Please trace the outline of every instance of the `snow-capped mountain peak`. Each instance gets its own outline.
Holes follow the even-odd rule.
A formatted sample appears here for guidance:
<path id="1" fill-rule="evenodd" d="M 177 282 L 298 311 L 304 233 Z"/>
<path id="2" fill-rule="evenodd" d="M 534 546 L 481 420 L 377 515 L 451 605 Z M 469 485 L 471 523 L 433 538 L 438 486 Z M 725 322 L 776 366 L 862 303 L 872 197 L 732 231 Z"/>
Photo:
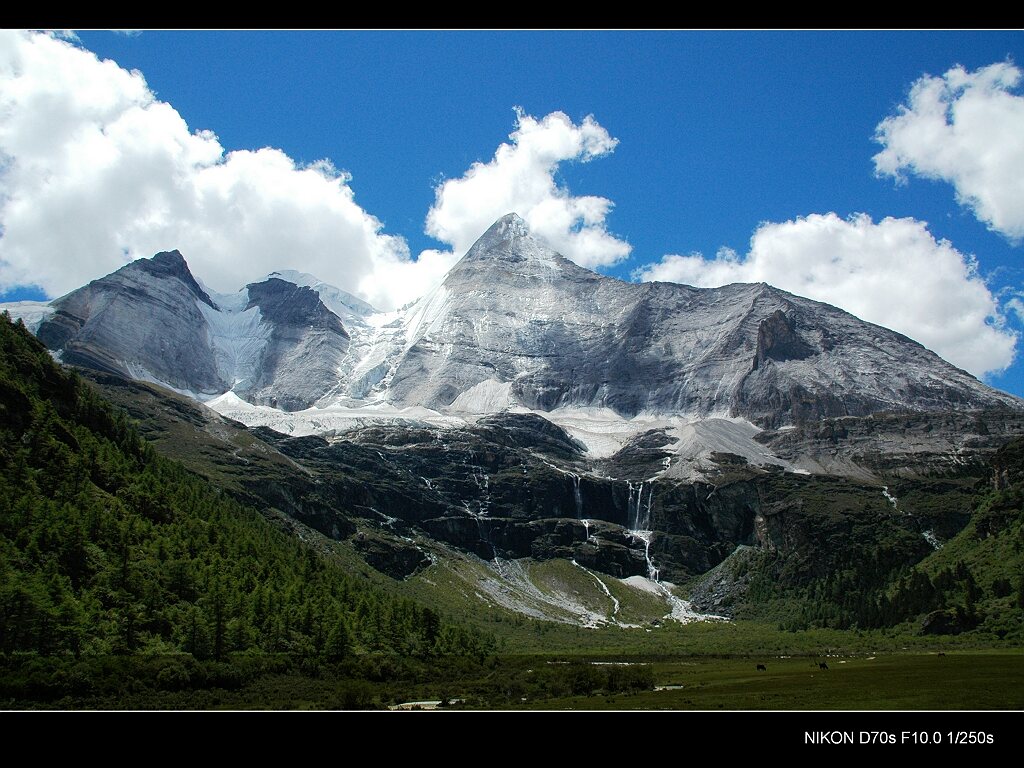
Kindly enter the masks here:
<path id="1" fill-rule="evenodd" d="M 327 308 L 344 321 L 349 322 L 362 322 L 364 318 L 378 313 L 373 306 L 353 295 L 321 280 L 314 275 L 294 270 L 280 270 L 267 274 L 267 279 L 275 278 L 298 286 L 307 287 L 314 290 Z"/>
<path id="2" fill-rule="evenodd" d="M 450 271 L 445 281 L 458 280 L 462 273 L 497 267 L 525 275 L 538 270 L 549 272 L 565 269 L 576 270 L 589 274 L 594 274 L 577 266 L 531 235 L 525 221 L 515 213 L 509 213 L 498 220 L 479 238 L 460 261 Z"/>
<path id="3" fill-rule="evenodd" d="M 668 283 L 633 284 L 602 276 L 574 264 L 531 235 L 523 219 L 510 213 L 490 226 L 434 291 L 398 313 L 377 313 L 369 304 L 308 274 L 284 269 L 227 296 L 208 291 L 192 276 L 182 255 L 174 250 L 138 261 L 42 307 L 10 307 L 31 315 L 40 338 L 69 362 L 159 381 L 205 398 L 230 391 L 251 404 L 292 411 L 311 407 L 425 409 L 434 414 L 488 413 L 509 408 L 539 412 L 606 413 L 625 420 L 656 415 L 674 419 L 739 418 L 766 428 L 830 417 L 896 410 L 963 410 L 990 406 L 1021 407 L 1020 400 L 987 387 L 904 336 L 860 320 L 836 308 L 759 284 L 735 284 L 707 290 Z"/>
<path id="4" fill-rule="evenodd" d="M 478 239 L 468 252 L 467 256 L 490 252 L 500 248 L 507 251 L 515 251 L 517 244 L 529 238 L 530 234 L 526 222 L 517 214 L 513 212 L 503 216 L 493 223 Z"/>

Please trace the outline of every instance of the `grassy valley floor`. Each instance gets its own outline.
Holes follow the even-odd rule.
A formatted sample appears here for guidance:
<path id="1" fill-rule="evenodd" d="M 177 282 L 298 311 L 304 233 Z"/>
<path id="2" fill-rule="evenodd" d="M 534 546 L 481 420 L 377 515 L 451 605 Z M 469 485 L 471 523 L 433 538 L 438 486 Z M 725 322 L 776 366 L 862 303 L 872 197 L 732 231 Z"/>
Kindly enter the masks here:
<path id="1" fill-rule="evenodd" d="M 828 670 L 819 669 L 818 662 L 804 657 L 766 659 L 764 671 L 757 671 L 755 658 L 669 660 L 650 662 L 657 690 L 622 695 L 569 696 L 534 702 L 520 702 L 519 706 L 544 709 L 755 710 L 868 710 L 1021 709 L 1024 705 L 1024 694 L 1019 683 L 1024 679 L 1024 655 L 1017 653 L 972 652 L 947 655 L 904 653 L 871 657 L 827 658 Z"/>
<path id="2" fill-rule="evenodd" d="M 82 695 L 46 701 L 13 698 L 2 703 L 5 709 L 383 709 L 409 702 L 422 702 L 412 708 L 514 710 L 1019 710 L 1024 708 L 1024 653 L 1019 651 L 963 650 L 944 653 L 905 651 L 879 654 L 820 657 L 800 656 L 634 656 L 624 658 L 554 655 L 493 657 L 478 665 L 452 659 L 438 660 L 430 668 L 382 659 L 375 670 L 281 663 L 247 683 L 187 690 L 151 690 L 143 684 L 131 685 L 100 695 Z"/>

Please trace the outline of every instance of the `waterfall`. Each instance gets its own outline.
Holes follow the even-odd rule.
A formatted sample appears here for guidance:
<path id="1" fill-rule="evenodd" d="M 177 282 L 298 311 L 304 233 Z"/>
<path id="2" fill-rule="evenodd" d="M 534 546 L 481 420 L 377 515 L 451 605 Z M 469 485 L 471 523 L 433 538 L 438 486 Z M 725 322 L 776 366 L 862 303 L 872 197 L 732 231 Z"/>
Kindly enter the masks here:
<path id="1" fill-rule="evenodd" d="M 580 475 L 573 473 L 569 473 L 573 481 L 575 506 L 577 519 L 582 519 L 582 511 L 583 505 L 580 484 L 581 479 Z"/>
<path id="2" fill-rule="evenodd" d="M 650 556 L 650 547 L 653 531 L 649 530 L 632 530 L 630 533 L 633 539 L 642 541 L 644 545 L 644 554 L 648 573 L 647 577 L 654 582 L 659 582 L 659 576 L 660 570 L 654 566 Z"/>
<path id="3" fill-rule="evenodd" d="M 639 527 L 645 530 L 651 530 L 651 508 L 653 496 L 654 483 L 651 482 L 649 490 L 645 513 L 642 523 Z M 639 506 L 640 500 L 638 497 L 638 514 L 639 512 Z M 641 494 L 642 492 L 642 485 L 641 487 Z"/>
<path id="4" fill-rule="evenodd" d="M 690 602 L 675 595 L 671 583 L 661 581 L 660 569 L 653 562 L 650 549 L 653 538 L 653 499 L 655 478 L 651 478 L 636 485 L 627 480 L 628 495 L 627 506 L 627 534 L 631 540 L 643 544 L 643 551 L 647 571 L 646 580 L 649 584 L 643 588 L 661 595 L 670 610 L 663 618 L 683 623 L 700 620 L 727 620 L 722 617 L 709 614 L 700 614 L 693 609 Z M 646 578 L 641 576 L 631 576 L 626 581 Z M 647 498 L 643 498 L 646 484 Z"/>
<path id="5" fill-rule="evenodd" d="M 573 490 L 575 510 L 577 520 L 582 520 L 583 504 L 581 489 L 581 482 L 582 476 L 569 470 L 563 469 L 548 461 L 542 459 L 543 463 L 557 472 L 570 477 L 573 485 Z M 526 470 L 524 464 L 524 474 Z"/>
<path id="6" fill-rule="evenodd" d="M 490 504 L 489 481 L 489 475 L 485 472 L 478 474 L 474 471 L 472 478 L 477 488 L 482 493 L 482 498 L 478 501 L 479 515 L 488 516 Z"/>
<path id="7" fill-rule="evenodd" d="M 491 535 L 487 508 L 489 501 L 488 496 L 488 503 L 482 503 L 478 502 L 478 509 L 474 510 L 468 501 L 463 501 L 463 507 L 467 515 L 474 519 L 477 524 L 479 541 L 486 544 L 491 548 L 492 554 L 492 559 L 498 559 L 498 552 L 496 546 L 491 540 Z M 484 475 L 486 486 L 486 475 Z"/>
<path id="8" fill-rule="evenodd" d="M 620 602 L 611 592 L 608 587 L 598 575 L 573 559 L 571 563 L 590 575 L 597 583 L 602 591 L 612 601 L 612 614 L 610 618 L 612 622 L 621 626 L 637 626 L 623 624 L 614 617 L 619 613 L 621 607 Z"/>
<path id="9" fill-rule="evenodd" d="M 900 512 L 898 505 L 898 501 L 896 497 L 889 492 L 888 486 L 882 486 L 882 492 L 883 496 L 890 502 L 893 507 L 895 511 Z"/>
<path id="10" fill-rule="evenodd" d="M 650 480 L 646 505 L 644 505 L 643 498 L 644 487 L 647 481 L 641 481 L 638 486 L 634 486 L 632 482 L 627 480 L 628 493 L 627 510 L 627 526 L 630 531 L 643 530 L 649 530 L 651 526 L 651 508 L 653 496 L 654 482 Z"/>
<path id="11" fill-rule="evenodd" d="M 649 524 L 649 520 L 641 521 L 641 511 L 642 499 L 645 481 L 641 481 L 639 486 L 634 486 L 632 481 L 627 480 L 628 493 L 627 508 L 627 526 L 629 530 L 641 530 L 646 529 Z M 648 518 L 649 518 L 650 500 L 650 495 L 648 501 Z M 649 492 L 653 494 L 653 481 Z"/>
<path id="12" fill-rule="evenodd" d="M 481 516 L 475 516 L 477 521 L 480 541 L 490 546 L 492 553 L 492 559 L 497 561 L 498 557 L 498 552 L 496 547 L 491 540 L 490 531 L 490 526 L 485 524 L 485 519 Z"/>
<path id="13" fill-rule="evenodd" d="M 591 534 L 589 533 L 590 525 L 590 519 L 580 519 L 583 524 L 585 529 L 585 541 L 589 541 L 591 538 Z"/>
<path id="14" fill-rule="evenodd" d="M 919 529 L 922 527 L 920 520 L 912 512 L 905 510 L 900 510 L 898 504 L 898 500 L 889 490 L 888 486 L 882 486 L 882 495 L 890 502 L 896 512 L 911 518 L 917 524 Z M 943 544 L 931 529 L 922 531 L 922 536 L 934 550 L 942 549 Z"/>
<path id="15" fill-rule="evenodd" d="M 649 482 L 647 499 L 645 505 L 643 494 L 646 481 L 641 481 L 637 487 L 631 481 L 627 480 L 628 495 L 627 506 L 627 513 L 628 535 L 634 540 L 643 542 L 645 559 L 647 564 L 648 578 L 655 582 L 658 582 L 659 569 L 654 566 L 650 556 L 650 546 L 653 535 L 651 527 L 651 511 L 653 499 L 654 481 Z"/>

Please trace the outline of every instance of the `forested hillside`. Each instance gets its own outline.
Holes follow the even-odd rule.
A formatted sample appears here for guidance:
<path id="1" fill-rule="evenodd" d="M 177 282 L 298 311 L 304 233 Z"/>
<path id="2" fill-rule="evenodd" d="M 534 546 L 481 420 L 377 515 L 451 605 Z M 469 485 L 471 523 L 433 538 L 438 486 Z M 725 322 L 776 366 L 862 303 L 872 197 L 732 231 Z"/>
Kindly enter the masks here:
<path id="1" fill-rule="evenodd" d="M 480 657 L 488 651 L 488 638 L 443 620 L 436 612 L 388 594 L 343 571 L 342 567 L 173 462 L 157 455 L 121 414 L 117 414 L 72 372 L 57 366 L 40 342 L 5 315 L 0 320 L 0 650 L 5 671 L 0 678 L 0 698 L 94 693 L 125 669 L 155 689 L 170 690 L 235 681 L 261 668 L 253 659 L 274 657 L 276 664 L 335 664 L 382 656 L 428 659 L 439 655 Z"/>
<path id="2" fill-rule="evenodd" d="M 739 618 L 776 619 L 781 629 L 896 629 L 921 635 L 954 635 L 971 632 L 980 643 L 1024 640 L 1024 440 L 1017 438 L 996 452 L 990 460 L 990 479 L 970 492 L 950 481 L 936 478 L 931 493 L 914 499 L 916 508 L 942 507 L 948 515 L 963 515 L 967 523 L 943 543 L 929 541 L 895 525 L 883 531 L 876 521 L 869 525 L 857 520 L 855 500 L 839 501 L 850 511 L 845 518 L 831 514 L 827 504 L 837 500 L 807 496 L 808 511 L 798 522 L 808 533 L 800 551 L 786 555 L 764 550 L 746 549 L 734 564 L 726 564 L 730 579 L 744 587 L 735 614 Z"/>

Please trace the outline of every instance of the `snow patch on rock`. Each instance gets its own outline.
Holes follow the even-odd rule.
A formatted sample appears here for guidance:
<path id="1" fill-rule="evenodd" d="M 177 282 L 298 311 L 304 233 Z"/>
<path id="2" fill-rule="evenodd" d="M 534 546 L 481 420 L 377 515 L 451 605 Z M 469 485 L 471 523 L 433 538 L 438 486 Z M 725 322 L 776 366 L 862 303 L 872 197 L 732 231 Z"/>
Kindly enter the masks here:
<path id="1" fill-rule="evenodd" d="M 13 320 L 21 319 L 26 328 L 33 334 L 37 331 L 42 322 L 56 311 L 48 301 L 19 301 L 0 304 L 0 311 L 7 311 Z"/>
<path id="2" fill-rule="evenodd" d="M 488 379 L 473 386 L 458 396 L 446 410 L 457 413 L 464 412 L 475 414 L 495 413 L 508 409 L 513 403 L 511 392 L 512 386 L 511 382 L 501 382 L 494 379 Z"/>
<path id="3" fill-rule="evenodd" d="M 231 383 L 232 387 L 252 385 L 259 376 L 259 367 L 272 331 L 268 324 L 264 324 L 258 307 L 244 308 L 247 302 L 247 292 L 243 290 L 232 296 L 217 296 L 215 300 L 222 311 L 217 311 L 199 300 L 195 304 L 207 322 L 210 343 L 213 349 L 218 372 L 224 381 Z"/>

